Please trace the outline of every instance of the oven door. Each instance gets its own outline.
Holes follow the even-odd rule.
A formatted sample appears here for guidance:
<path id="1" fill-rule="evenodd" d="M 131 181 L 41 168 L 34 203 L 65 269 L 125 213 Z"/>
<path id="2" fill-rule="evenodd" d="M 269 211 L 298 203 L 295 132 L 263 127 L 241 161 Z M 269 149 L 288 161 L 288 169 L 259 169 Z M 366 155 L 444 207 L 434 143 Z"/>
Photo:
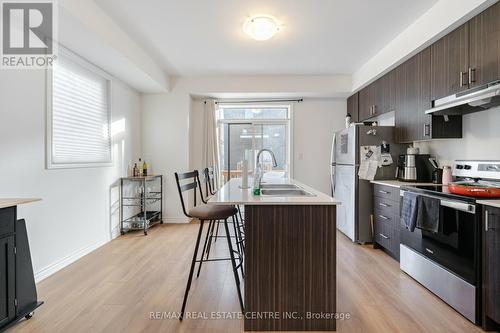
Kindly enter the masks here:
<path id="1" fill-rule="evenodd" d="M 480 225 L 479 214 L 476 214 L 476 206 L 468 202 L 455 200 L 441 199 L 440 212 L 440 227 L 437 233 L 421 230 L 417 228 L 412 232 L 403 227 L 401 229 L 401 243 L 407 246 L 451 271 L 473 285 L 477 284 L 477 270 L 479 259 L 479 229 Z"/>

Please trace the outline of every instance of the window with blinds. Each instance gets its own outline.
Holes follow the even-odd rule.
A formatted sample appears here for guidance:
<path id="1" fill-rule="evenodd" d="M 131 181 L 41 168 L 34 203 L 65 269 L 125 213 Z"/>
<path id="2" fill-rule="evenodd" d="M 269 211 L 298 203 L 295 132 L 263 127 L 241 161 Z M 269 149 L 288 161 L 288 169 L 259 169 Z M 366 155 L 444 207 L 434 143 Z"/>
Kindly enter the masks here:
<path id="1" fill-rule="evenodd" d="M 110 108 L 110 79 L 108 75 L 93 65 L 67 51 L 60 50 L 58 59 L 54 64 L 48 83 L 51 89 L 48 89 L 50 103 L 48 105 L 48 168 L 60 168 L 106 166 L 111 164 Z"/>

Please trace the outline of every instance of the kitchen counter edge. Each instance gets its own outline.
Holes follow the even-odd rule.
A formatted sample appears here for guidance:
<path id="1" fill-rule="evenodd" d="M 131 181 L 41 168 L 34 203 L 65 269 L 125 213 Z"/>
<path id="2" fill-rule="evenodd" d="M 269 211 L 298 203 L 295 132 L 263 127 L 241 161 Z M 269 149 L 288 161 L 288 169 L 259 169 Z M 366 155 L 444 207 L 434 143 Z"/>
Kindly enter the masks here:
<path id="1" fill-rule="evenodd" d="M 3 208 L 11 207 L 19 205 L 26 204 L 34 202 L 40 201 L 43 199 L 37 198 L 0 198 L 0 209 Z"/>
<path id="2" fill-rule="evenodd" d="M 217 205 L 341 205 L 340 201 L 300 182 L 293 179 L 265 179 L 265 183 L 270 184 L 294 184 L 311 193 L 315 196 L 292 197 L 264 196 L 253 196 L 251 188 L 245 189 L 241 189 L 241 178 L 232 178 L 229 182 L 222 186 L 216 194 L 209 199 L 208 204 Z M 249 180 L 249 184 L 252 184 L 251 180 Z"/>

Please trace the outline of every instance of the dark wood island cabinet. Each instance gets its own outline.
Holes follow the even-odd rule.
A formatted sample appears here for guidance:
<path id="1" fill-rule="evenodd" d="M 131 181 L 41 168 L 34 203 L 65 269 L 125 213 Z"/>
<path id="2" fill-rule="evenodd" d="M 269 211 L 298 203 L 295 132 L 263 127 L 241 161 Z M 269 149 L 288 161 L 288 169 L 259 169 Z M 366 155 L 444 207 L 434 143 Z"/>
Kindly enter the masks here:
<path id="1" fill-rule="evenodd" d="M 23 318 L 31 318 L 33 311 L 43 303 L 38 301 L 31 260 L 25 222 L 24 220 L 17 220 L 17 205 L 37 201 L 39 199 L 0 199 L 0 332 L 13 325 Z"/>
<path id="2" fill-rule="evenodd" d="M 231 179 L 208 201 L 208 205 L 244 205 L 245 224 L 244 327 L 245 331 L 334 331 L 336 327 L 337 312 L 336 271 L 336 207 L 341 202 L 294 180 L 273 180 L 279 183 L 266 183 L 267 186 L 286 185 L 296 186 L 309 193 L 307 196 L 254 196 L 249 189 L 240 189 L 241 179 Z"/>

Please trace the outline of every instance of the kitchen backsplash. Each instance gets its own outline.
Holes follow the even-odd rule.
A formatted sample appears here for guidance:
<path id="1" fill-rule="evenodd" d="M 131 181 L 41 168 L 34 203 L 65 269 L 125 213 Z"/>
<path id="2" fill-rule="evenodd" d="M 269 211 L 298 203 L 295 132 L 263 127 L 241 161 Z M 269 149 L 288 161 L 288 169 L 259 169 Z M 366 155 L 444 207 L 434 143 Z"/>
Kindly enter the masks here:
<path id="1" fill-rule="evenodd" d="M 420 148 L 420 153 L 428 153 L 435 156 L 438 159 L 440 166 L 447 165 L 452 165 L 454 160 L 463 159 L 494 160 L 500 160 L 500 107 L 490 109 L 466 115 L 463 118 L 463 139 L 457 139 L 435 140 L 429 141 L 415 142 L 414 145 Z"/>

